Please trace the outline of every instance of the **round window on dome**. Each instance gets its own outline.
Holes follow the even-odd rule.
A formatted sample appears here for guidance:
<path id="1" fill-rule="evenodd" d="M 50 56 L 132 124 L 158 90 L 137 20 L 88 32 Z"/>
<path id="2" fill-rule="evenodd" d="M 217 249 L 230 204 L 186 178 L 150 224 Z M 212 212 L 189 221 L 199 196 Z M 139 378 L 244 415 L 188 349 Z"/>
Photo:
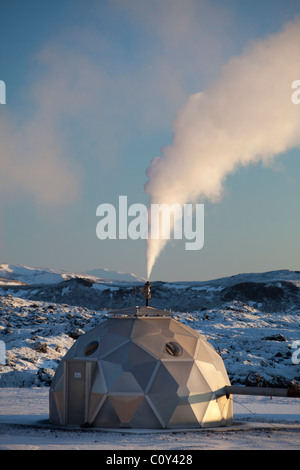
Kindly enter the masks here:
<path id="1" fill-rule="evenodd" d="M 170 341 L 172 342 L 168 342 L 165 347 L 166 350 L 170 355 L 175 356 L 177 357 L 182 355 L 183 351 L 182 347 L 176 342 Z"/>
<path id="2" fill-rule="evenodd" d="M 96 352 L 96 349 L 97 351 L 99 345 L 98 341 L 92 341 L 86 346 L 84 350 L 84 354 L 85 356 L 89 356 Z"/>

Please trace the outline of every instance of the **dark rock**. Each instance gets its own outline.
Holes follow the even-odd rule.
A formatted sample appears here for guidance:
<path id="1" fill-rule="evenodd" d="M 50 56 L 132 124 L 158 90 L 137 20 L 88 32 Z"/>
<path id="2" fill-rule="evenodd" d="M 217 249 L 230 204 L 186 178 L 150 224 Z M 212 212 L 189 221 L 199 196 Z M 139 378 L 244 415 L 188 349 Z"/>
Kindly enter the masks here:
<path id="1" fill-rule="evenodd" d="M 262 338 L 262 339 L 266 340 L 275 341 L 283 342 L 288 340 L 281 334 L 276 334 L 278 335 L 273 335 Z"/>
<path id="2" fill-rule="evenodd" d="M 256 372 L 250 372 L 245 379 L 245 385 L 248 386 L 254 386 L 263 385 L 262 383 L 262 379 L 260 374 Z"/>
<path id="3" fill-rule="evenodd" d="M 47 345 L 46 343 L 38 342 L 34 344 L 34 350 L 41 353 L 47 353 Z"/>
<path id="4" fill-rule="evenodd" d="M 40 368 L 37 373 L 39 380 L 46 385 L 48 385 L 50 386 L 54 376 L 55 372 L 54 370 L 46 368 Z"/>
<path id="5" fill-rule="evenodd" d="M 78 328 L 76 329 L 74 329 L 69 332 L 68 335 L 72 338 L 76 340 L 77 339 L 82 335 L 84 334 L 84 331 Z"/>

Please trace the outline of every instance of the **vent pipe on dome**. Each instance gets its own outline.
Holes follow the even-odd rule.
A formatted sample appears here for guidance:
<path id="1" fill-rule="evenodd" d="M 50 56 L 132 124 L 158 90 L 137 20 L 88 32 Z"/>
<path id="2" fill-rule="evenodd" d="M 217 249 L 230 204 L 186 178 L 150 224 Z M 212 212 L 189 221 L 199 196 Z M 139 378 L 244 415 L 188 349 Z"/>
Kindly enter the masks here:
<path id="1" fill-rule="evenodd" d="M 149 305 L 149 300 L 151 297 L 151 291 L 150 293 L 151 288 L 151 284 L 148 280 L 144 285 L 143 287 L 139 288 L 138 289 L 135 285 L 134 288 L 134 294 L 136 295 L 137 292 L 141 292 L 145 297 L 146 301 L 146 307 L 150 306 Z"/>
<path id="2" fill-rule="evenodd" d="M 151 283 L 148 281 L 147 281 L 142 289 L 142 291 L 145 297 L 146 301 L 146 307 L 150 306 L 149 305 L 149 300 L 151 297 L 151 291 L 150 293 L 151 287 Z"/>

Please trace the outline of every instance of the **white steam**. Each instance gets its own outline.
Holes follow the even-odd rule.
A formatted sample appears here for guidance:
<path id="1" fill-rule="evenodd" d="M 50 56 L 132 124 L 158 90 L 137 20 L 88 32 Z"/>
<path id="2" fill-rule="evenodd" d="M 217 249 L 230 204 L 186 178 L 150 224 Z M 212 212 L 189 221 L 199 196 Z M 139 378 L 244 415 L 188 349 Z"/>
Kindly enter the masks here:
<path id="1" fill-rule="evenodd" d="M 184 204 L 189 201 L 194 203 L 199 197 L 213 202 L 221 198 L 225 178 L 240 166 L 244 166 L 261 161 L 266 163 L 275 156 L 292 148 L 300 145 L 300 107 L 292 103 L 291 96 L 293 91 L 291 85 L 293 81 L 300 78 L 299 45 L 300 41 L 300 19 L 285 25 L 282 31 L 263 40 L 255 42 L 248 46 L 242 55 L 229 60 L 222 70 L 220 77 L 205 92 L 192 95 L 184 107 L 180 111 L 174 123 L 174 135 L 172 143 L 162 149 L 162 156 L 153 159 L 147 173 L 149 179 L 145 186 L 145 190 L 150 196 L 150 203 Z M 149 238 L 147 245 L 147 276 L 149 280 L 155 261 L 168 240 L 157 240 Z"/>

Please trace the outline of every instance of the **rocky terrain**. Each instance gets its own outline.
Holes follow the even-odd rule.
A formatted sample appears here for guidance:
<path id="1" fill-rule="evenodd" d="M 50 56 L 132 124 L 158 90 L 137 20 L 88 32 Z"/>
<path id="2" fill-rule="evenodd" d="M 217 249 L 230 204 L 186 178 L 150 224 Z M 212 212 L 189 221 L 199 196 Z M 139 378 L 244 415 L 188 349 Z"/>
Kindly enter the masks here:
<path id="1" fill-rule="evenodd" d="M 280 387 L 285 387 L 295 383 L 300 385 L 300 366 L 295 359 L 295 342 L 300 340 L 299 326 L 300 314 L 300 272 L 282 270 L 256 274 L 245 274 L 204 282 L 153 282 L 150 306 L 173 311 L 174 317 L 202 333 L 222 356 L 232 383 Z M 86 275 L 0 264 L 0 339 L 5 348 L 5 359 L 0 366 L 0 387 L 24 387 L 49 386 L 59 361 L 79 336 L 107 318 L 111 309 L 122 308 L 135 305 L 145 305 L 141 289 L 143 282 L 117 281 Z"/>

